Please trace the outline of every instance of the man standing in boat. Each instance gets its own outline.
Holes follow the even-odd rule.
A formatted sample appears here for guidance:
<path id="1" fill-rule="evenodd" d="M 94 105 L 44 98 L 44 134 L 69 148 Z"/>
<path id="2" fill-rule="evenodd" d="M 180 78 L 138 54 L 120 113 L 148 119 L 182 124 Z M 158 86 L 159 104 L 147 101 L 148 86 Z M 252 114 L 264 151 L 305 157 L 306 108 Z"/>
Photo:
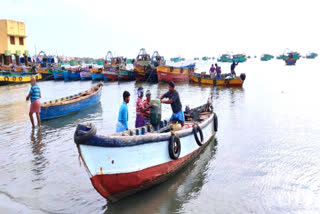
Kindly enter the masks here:
<path id="1" fill-rule="evenodd" d="M 239 63 L 238 61 L 236 64 L 234 60 L 231 65 L 231 75 L 232 77 L 236 77 L 235 68 Z"/>
<path id="2" fill-rule="evenodd" d="M 216 69 L 213 64 L 212 65 L 209 71 L 210 71 L 210 76 L 213 80 L 215 77 L 215 71 Z"/>
<path id="3" fill-rule="evenodd" d="M 29 114 L 30 119 L 32 124 L 32 128 L 35 128 L 33 116 L 33 113 L 36 113 L 36 115 L 39 129 L 41 126 L 40 116 L 41 106 L 40 102 L 41 94 L 40 89 L 38 85 L 37 86 L 36 81 L 32 76 L 31 81 L 31 88 L 26 98 L 27 102 L 30 98 L 31 102 Z"/>
<path id="4" fill-rule="evenodd" d="M 217 80 L 221 79 L 221 68 L 222 67 L 218 66 L 217 62 L 215 65 L 216 69 L 216 73 L 217 73 L 216 79 L 219 79 Z"/>
<path id="5" fill-rule="evenodd" d="M 174 82 L 170 82 L 168 83 L 169 87 L 169 91 L 164 94 L 160 97 L 161 103 L 167 104 L 171 104 L 171 106 L 173 113 L 170 120 L 172 123 L 176 123 L 177 122 L 181 124 L 181 126 L 184 126 L 184 120 L 185 122 L 184 115 L 182 109 L 182 105 L 180 101 L 179 94 L 175 89 L 175 85 Z M 164 98 L 168 98 L 170 100 L 163 101 Z"/>
<path id="6" fill-rule="evenodd" d="M 128 109 L 127 104 L 129 103 L 130 99 L 130 93 L 128 91 L 124 91 L 123 94 L 123 102 L 120 108 L 118 117 L 118 121 L 116 127 L 116 132 L 122 132 L 128 130 Z"/>
<path id="7" fill-rule="evenodd" d="M 146 98 L 143 102 L 144 110 L 145 108 L 144 117 L 145 123 L 150 123 L 150 117 L 151 109 L 153 105 L 151 103 L 151 94 L 150 90 L 147 90 L 146 93 Z"/>
<path id="8" fill-rule="evenodd" d="M 136 118 L 135 127 L 137 128 L 141 127 L 145 125 L 144 114 L 145 110 L 142 99 L 144 94 L 144 91 L 142 87 L 139 87 L 137 93 L 138 96 L 136 104 Z"/>

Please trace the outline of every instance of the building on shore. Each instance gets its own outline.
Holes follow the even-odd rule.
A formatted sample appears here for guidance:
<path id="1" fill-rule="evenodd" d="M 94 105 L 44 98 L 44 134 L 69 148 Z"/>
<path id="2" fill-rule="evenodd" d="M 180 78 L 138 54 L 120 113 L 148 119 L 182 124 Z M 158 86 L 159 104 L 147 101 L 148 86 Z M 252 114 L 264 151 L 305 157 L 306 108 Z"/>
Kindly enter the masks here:
<path id="1" fill-rule="evenodd" d="M 27 49 L 26 46 L 26 41 L 25 24 L 22 22 L 10 20 L 0 20 L 0 64 L 5 64 L 16 63 L 18 66 L 20 63 L 20 58 L 24 56 L 27 62 L 27 58 L 29 54 Z M 15 60 L 11 59 L 15 58 Z"/>

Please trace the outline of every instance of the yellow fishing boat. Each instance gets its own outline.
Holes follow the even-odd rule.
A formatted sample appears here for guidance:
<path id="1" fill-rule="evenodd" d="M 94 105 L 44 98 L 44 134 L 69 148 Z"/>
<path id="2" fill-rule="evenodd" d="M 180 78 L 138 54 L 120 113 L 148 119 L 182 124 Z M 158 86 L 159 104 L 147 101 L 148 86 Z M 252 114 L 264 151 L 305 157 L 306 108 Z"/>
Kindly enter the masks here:
<path id="1" fill-rule="evenodd" d="M 189 81 L 189 77 L 194 70 L 194 67 L 188 67 L 186 66 L 182 67 L 164 66 L 158 66 L 157 70 L 158 74 L 158 80 L 161 81 L 168 82 L 172 81 L 176 82 Z"/>
<path id="2" fill-rule="evenodd" d="M 37 80 L 41 80 L 42 79 L 42 75 L 40 74 L 29 74 L 13 73 L 5 72 L 0 74 L 0 85 L 15 84 L 21 83 L 25 83 L 30 82 L 32 77 L 33 77 Z"/>
<path id="3" fill-rule="evenodd" d="M 191 76 L 191 80 L 196 83 L 211 85 L 215 86 L 234 87 L 241 87 L 243 84 L 246 78 L 246 76 L 243 72 L 239 77 L 231 78 L 225 77 L 221 79 L 213 79 L 209 77 L 211 76 L 198 74 L 197 73 L 193 73 Z"/>

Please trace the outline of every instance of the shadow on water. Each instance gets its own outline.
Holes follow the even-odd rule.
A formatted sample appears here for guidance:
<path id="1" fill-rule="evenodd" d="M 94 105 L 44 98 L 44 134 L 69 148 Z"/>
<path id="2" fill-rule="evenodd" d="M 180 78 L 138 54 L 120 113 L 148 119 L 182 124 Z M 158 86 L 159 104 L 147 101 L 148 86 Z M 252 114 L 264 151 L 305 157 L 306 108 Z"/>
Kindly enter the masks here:
<path id="1" fill-rule="evenodd" d="M 105 214 L 120 213 L 177 213 L 187 201 L 198 196 L 204 184 L 205 184 L 210 162 L 214 157 L 217 149 L 217 141 L 215 137 L 210 143 L 192 163 L 191 163 L 174 176 L 165 182 L 154 187 L 122 200 L 114 204 L 108 203 L 101 209 L 106 209 Z"/>
<path id="2" fill-rule="evenodd" d="M 46 120 L 42 122 L 42 128 L 45 132 L 48 129 L 57 129 L 62 128 L 66 126 L 73 126 L 79 123 L 82 123 L 91 121 L 94 119 L 101 118 L 102 116 L 102 108 L 101 103 L 98 103 L 98 104 L 86 109 L 73 114 L 72 114 L 62 117 L 49 120 Z"/>
<path id="3" fill-rule="evenodd" d="M 48 163 L 44 155 L 45 145 L 42 141 L 42 130 L 40 129 L 33 129 L 31 133 L 30 139 L 31 141 L 32 155 L 33 153 L 34 157 L 32 161 L 33 166 L 31 171 L 33 172 L 36 177 L 36 181 L 40 180 L 44 180 L 44 178 L 41 178 L 43 172 L 45 168 Z"/>

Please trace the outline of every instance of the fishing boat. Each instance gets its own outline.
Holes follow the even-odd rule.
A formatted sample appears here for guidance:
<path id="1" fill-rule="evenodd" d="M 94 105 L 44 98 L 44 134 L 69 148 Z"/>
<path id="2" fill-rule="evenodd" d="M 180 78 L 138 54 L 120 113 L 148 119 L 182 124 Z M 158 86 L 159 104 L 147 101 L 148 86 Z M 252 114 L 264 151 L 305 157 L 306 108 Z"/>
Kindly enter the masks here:
<path id="1" fill-rule="evenodd" d="M 80 68 L 78 67 L 76 68 L 69 68 L 65 70 L 64 71 L 64 80 L 66 81 L 75 80 L 79 80 L 81 79 L 80 74 Z"/>
<path id="2" fill-rule="evenodd" d="M 64 80 L 64 71 L 61 69 L 56 68 L 56 69 L 53 70 L 54 81 L 55 80 Z"/>
<path id="3" fill-rule="evenodd" d="M 33 77 L 37 80 L 41 80 L 43 75 L 34 73 L 35 74 L 25 73 L 26 74 L 15 72 L 11 72 L 7 71 L 9 72 L 1 72 L 0 75 L 0 85 L 17 84 L 23 83 L 27 83 L 30 82 L 32 77 Z"/>
<path id="4" fill-rule="evenodd" d="M 246 61 L 246 55 L 242 54 L 237 54 L 232 56 L 232 61 L 241 63 Z"/>
<path id="5" fill-rule="evenodd" d="M 174 129 L 172 125 L 166 120 L 161 121 L 158 125 L 148 125 L 135 129 L 128 130 L 124 132 L 107 135 L 97 135 L 94 124 L 78 125 L 74 134 L 74 138 L 80 157 L 89 176 L 93 187 L 105 198 L 112 202 L 115 202 L 123 198 L 149 188 L 165 181 L 178 172 L 184 167 L 193 162 L 201 152 L 211 141 L 218 129 L 218 119 L 216 114 L 211 110 L 207 110 L 205 105 L 192 109 L 190 114 L 185 114 L 185 123 L 182 128 Z"/>
<path id="6" fill-rule="evenodd" d="M 175 62 L 180 62 L 184 60 L 180 57 L 173 57 L 175 58 L 170 58 L 170 61 Z"/>
<path id="7" fill-rule="evenodd" d="M 275 57 L 269 54 L 265 54 L 261 56 L 260 60 L 263 61 L 268 61 L 274 58 Z"/>
<path id="8" fill-rule="evenodd" d="M 288 64 L 290 66 L 291 65 L 295 65 L 297 60 L 296 60 L 292 58 L 287 58 L 289 59 L 284 60 L 287 66 Z"/>
<path id="9" fill-rule="evenodd" d="M 203 61 L 207 61 L 208 59 L 209 58 L 205 56 L 203 57 L 202 58 Z"/>
<path id="10" fill-rule="evenodd" d="M 46 120 L 60 117 L 75 113 L 82 110 L 90 107 L 99 103 L 100 102 L 101 92 L 103 86 L 102 82 L 97 85 L 87 90 L 71 96 L 61 98 L 47 102 L 41 103 L 41 109 L 40 116 L 41 120 Z"/>
<path id="11" fill-rule="evenodd" d="M 242 87 L 243 84 L 246 78 L 246 76 L 243 72 L 239 77 L 232 78 L 234 77 L 227 77 L 226 75 L 222 75 L 222 79 L 213 79 L 208 75 L 202 75 L 197 73 L 193 73 L 191 76 L 191 81 L 195 83 L 210 85 L 215 86 L 234 87 Z"/>
<path id="12" fill-rule="evenodd" d="M 80 69 L 80 76 L 81 80 L 92 80 L 91 71 L 90 73 L 91 68 L 84 68 Z"/>
<path id="13" fill-rule="evenodd" d="M 309 59 L 313 59 L 317 57 L 319 55 L 316 53 L 310 53 L 306 55 L 306 58 Z"/>
<path id="14" fill-rule="evenodd" d="M 112 81 L 117 81 L 119 76 L 119 68 L 117 67 L 108 67 L 110 68 L 105 68 L 103 72 L 104 80 L 107 81 L 107 80 Z"/>
<path id="15" fill-rule="evenodd" d="M 144 48 L 141 48 L 139 52 L 134 65 L 134 70 L 136 74 L 136 81 L 145 81 L 147 78 L 147 70 L 149 70 L 152 68 L 151 65 L 151 59 L 149 53 L 148 55 Z"/>
<path id="16" fill-rule="evenodd" d="M 232 62 L 232 60 L 231 56 L 227 54 L 225 54 L 221 55 L 218 59 L 218 62 Z"/>
<path id="17" fill-rule="evenodd" d="M 36 69 L 35 69 L 37 73 L 41 74 L 43 79 L 46 80 L 53 80 L 54 78 L 53 74 L 52 67 L 40 67 Z"/>
<path id="18" fill-rule="evenodd" d="M 176 82 L 187 81 L 189 80 L 189 76 L 190 76 L 193 71 L 194 73 L 194 67 L 185 68 L 183 67 L 163 66 L 158 66 L 157 70 L 158 76 L 158 80 L 161 81 L 169 82 L 172 81 Z"/>
<path id="19" fill-rule="evenodd" d="M 90 72 L 91 72 L 92 80 L 95 81 L 100 80 L 104 80 L 103 71 L 103 69 L 101 68 L 92 68 Z"/>
<path id="20" fill-rule="evenodd" d="M 280 55 L 275 58 L 278 59 L 284 60 L 288 58 L 288 56 L 284 54 L 282 54 Z"/>
<path id="21" fill-rule="evenodd" d="M 135 78 L 135 72 L 131 70 L 120 69 L 119 72 L 119 81 L 131 81 L 135 80 L 136 76 Z"/>

